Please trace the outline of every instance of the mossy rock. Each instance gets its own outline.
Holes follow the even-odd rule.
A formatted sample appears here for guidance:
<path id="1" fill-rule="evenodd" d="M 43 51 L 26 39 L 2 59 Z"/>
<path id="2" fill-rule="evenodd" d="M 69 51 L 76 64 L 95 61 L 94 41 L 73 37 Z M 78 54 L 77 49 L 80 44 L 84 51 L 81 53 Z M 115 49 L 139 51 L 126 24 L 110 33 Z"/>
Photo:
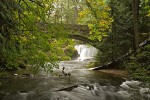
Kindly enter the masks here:
<path id="1" fill-rule="evenodd" d="M 64 51 L 66 55 L 73 59 L 74 57 L 75 59 L 78 55 L 78 52 L 77 51 L 74 47 L 70 46 L 69 46 L 65 48 Z"/>

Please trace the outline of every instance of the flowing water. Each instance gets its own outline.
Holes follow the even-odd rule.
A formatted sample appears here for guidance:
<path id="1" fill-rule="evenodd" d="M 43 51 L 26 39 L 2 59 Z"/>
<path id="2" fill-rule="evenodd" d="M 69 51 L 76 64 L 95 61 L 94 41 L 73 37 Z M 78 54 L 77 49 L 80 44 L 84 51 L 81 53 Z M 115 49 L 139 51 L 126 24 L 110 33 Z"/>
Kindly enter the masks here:
<path id="1" fill-rule="evenodd" d="M 125 80 L 125 78 L 116 76 L 111 74 L 108 74 L 97 71 L 89 70 L 90 69 L 83 67 L 87 64 L 91 62 L 89 61 L 83 61 L 77 60 L 75 61 L 61 61 L 59 64 L 59 69 L 54 69 L 54 72 L 51 74 L 42 74 L 35 76 L 29 74 L 25 75 L 13 74 L 12 76 L 0 78 L 0 100 L 150 100 L 150 93 L 149 84 L 145 84 L 140 82 L 131 80 L 129 81 Z M 63 67 L 65 69 L 62 71 Z"/>
<path id="2" fill-rule="evenodd" d="M 86 69 L 81 66 L 83 66 L 87 63 L 89 62 L 85 61 L 66 61 L 64 62 L 60 62 L 60 67 L 59 69 L 55 69 L 53 75 L 45 75 L 33 76 L 31 75 L 27 76 L 21 75 L 8 77 L 0 78 L 0 99 L 3 100 L 150 100 L 150 92 L 149 88 L 147 88 L 149 84 L 144 84 L 140 82 L 136 81 L 127 81 L 123 78 L 104 73 L 102 73 L 98 71 L 94 71 Z M 62 74 L 61 70 L 64 66 L 65 68 L 65 73 L 71 73 L 71 76 L 66 76 Z"/>
<path id="3" fill-rule="evenodd" d="M 80 56 L 79 56 L 78 60 L 83 61 L 88 60 L 92 60 L 97 53 L 99 51 L 97 49 L 91 46 L 85 45 L 81 44 L 83 45 L 76 45 L 75 48 Z"/>

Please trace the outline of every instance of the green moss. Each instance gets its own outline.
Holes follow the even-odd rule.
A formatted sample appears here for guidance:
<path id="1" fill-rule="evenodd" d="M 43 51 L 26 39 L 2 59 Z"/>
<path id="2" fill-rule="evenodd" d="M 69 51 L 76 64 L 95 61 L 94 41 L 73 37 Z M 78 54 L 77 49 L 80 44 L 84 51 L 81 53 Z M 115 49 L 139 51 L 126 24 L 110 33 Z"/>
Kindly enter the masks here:
<path id="1" fill-rule="evenodd" d="M 96 62 L 90 62 L 89 64 L 84 67 L 88 68 L 92 68 L 96 66 Z"/>
<path id="2" fill-rule="evenodd" d="M 73 59 L 73 58 L 77 57 L 78 54 L 76 50 L 73 46 L 70 46 L 66 47 L 64 51 L 66 55 Z"/>

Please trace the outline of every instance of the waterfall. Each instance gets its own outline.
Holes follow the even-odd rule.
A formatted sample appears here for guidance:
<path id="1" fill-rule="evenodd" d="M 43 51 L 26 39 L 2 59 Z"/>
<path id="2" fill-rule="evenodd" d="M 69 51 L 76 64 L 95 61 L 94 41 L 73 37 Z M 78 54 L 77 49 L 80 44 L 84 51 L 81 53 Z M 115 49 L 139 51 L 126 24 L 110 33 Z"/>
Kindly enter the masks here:
<path id="1" fill-rule="evenodd" d="M 79 56 L 78 60 L 82 61 L 87 60 L 92 60 L 97 53 L 99 51 L 97 49 L 91 46 L 85 45 L 76 45 L 75 48 L 80 56 Z"/>

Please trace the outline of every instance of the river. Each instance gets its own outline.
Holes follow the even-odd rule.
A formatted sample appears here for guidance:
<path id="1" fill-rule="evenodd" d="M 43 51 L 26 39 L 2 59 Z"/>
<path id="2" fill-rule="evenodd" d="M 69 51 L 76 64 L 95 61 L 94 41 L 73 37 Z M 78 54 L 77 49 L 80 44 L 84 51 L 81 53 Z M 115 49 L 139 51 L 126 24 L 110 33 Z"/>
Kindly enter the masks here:
<path id="1" fill-rule="evenodd" d="M 90 62 L 86 61 L 63 61 L 59 63 L 59 69 L 55 69 L 53 73 L 54 74 L 42 75 L 33 76 L 31 75 L 27 76 L 21 75 L 12 75 L 14 76 L 0 78 L 0 99 L 3 100 L 150 100 L 150 92 L 149 88 L 149 84 L 145 84 L 141 82 L 131 80 L 129 81 L 125 80 L 125 78 L 116 76 L 111 74 L 108 74 L 97 71 L 90 70 L 83 67 L 85 65 Z M 62 74 L 62 68 L 65 67 L 64 71 L 71 74 L 70 76 L 66 76 Z"/>

